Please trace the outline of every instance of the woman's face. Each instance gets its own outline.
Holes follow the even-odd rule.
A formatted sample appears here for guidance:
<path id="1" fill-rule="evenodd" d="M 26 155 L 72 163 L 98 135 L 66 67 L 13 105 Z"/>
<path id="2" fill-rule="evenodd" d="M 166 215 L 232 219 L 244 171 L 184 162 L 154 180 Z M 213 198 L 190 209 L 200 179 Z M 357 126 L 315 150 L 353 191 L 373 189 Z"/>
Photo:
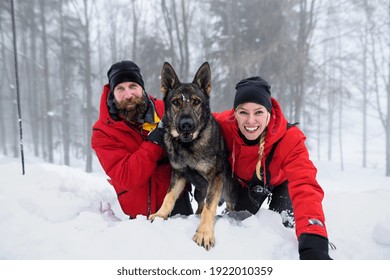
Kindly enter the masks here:
<path id="1" fill-rule="evenodd" d="M 270 118 L 270 114 L 265 107 L 261 105 L 256 103 L 249 102 L 241 104 L 236 108 L 235 113 L 235 117 L 237 121 L 239 129 L 244 136 L 249 140 L 254 140 L 258 138 L 268 125 Z"/>

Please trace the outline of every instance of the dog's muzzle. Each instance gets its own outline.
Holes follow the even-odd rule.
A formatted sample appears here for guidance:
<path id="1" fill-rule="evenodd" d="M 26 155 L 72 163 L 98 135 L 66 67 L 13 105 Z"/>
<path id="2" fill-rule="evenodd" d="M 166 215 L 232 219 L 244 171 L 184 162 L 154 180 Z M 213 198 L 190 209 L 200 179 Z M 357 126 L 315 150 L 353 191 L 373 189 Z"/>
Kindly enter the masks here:
<path id="1" fill-rule="evenodd" d="M 185 143 L 191 142 L 193 139 L 193 134 L 195 127 L 193 120 L 189 117 L 183 117 L 179 122 L 179 126 L 178 128 L 180 140 Z"/>

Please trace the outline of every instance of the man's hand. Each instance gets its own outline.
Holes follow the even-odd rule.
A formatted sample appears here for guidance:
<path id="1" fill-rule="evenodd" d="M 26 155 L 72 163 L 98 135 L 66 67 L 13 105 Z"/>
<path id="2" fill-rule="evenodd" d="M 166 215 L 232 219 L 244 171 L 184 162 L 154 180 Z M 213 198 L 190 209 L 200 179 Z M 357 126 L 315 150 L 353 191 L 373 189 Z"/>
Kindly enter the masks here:
<path id="1" fill-rule="evenodd" d="M 164 137 L 165 130 L 163 121 L 160 121 L 157 127 L 147 135 L 147 140 L 151 141 L 156 144 L 162 147 L 164 147 L 163 137 Z"/>

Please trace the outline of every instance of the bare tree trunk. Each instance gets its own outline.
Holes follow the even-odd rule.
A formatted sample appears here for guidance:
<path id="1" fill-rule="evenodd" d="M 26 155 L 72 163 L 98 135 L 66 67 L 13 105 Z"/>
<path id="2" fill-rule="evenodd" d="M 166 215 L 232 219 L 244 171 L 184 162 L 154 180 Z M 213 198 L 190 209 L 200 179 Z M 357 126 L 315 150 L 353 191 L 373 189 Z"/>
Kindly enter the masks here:
<path id="1" fill-rule="evenodd" d="M 169 50 L 170 48 L 169 52 L 171 57 L 171 64 L 174 65 L 176 64 L 175 54 L 174 43 L 173 34 L 173 30 L 171 16 L 172 16 L 170 11 L 166 4 L 166 2 L 165 0 L 161 0 L 161 4 L 163 17 L 164 18 L 165 26 L 166 26 L 169 38 L 169 45 L 170 43 Z"/>
<path id="2" fill-rule="evenodd" d="M 227 18 L 232 20 L 227 20 L 227 42 L 225 51 L 228 53 L 228 61 L 229 75 L 232 77 L 238 77 L 236 62 L 238 57 L 237 53 L 239 48 L 240 47 L 236 45 L 239 44 L 239 40 L 237 40 L 236 35 L 238 35 L 238 32 L 235 27 L 234 22 L 236 22 L 235 16 L 237 7 L 237 1 L 233 1 L 228 5 L 227 14 Z M 235 88 L 236 81 L 229 79 L 227 81 L 226 89 L 229 91 Z"/>
<path id="3" fill-rule="evenodd" d="M 137 61 L 138 45 L 138 30 L 139 30 L 138 26 L 139 22 L 139 18 L 141 17 L 141 13 L 140 9 L 136 9 L 136 1 L 134 0 L 132 0 L 132 11 L 133 17 L 132 21 L 133 25 L 133 33 L 132 35 L 133 39 L 132 56 L 132 60 Z"/>
<path id="4" fill-rule="evenodd" d="M 111 20 L 110 23 L 111 28 L 110 33 L 110 42 L 111 64 L 115 63 L 117 60 L 118 49 L 117 44 L 117 31 L 116 22 L 115 20 Z M 117 7 L 114 7 L 115 10 L 109 9 L 108 8 L 108 12 L 111 14 L 110 18 L 114 18 L 114 16 L 117 11 Z M 108 4 L 111 5 L 111 4 L 112 3 Z"/>
<path id="5" fill-rule="evenodd" d="M 387 77 L 387 81 L 385 80 L 386 89 L 387 97 L 387 115 L 385 123 L 386 141 L 386 176 L 390 177 L 390 40 L 387 41 L 388 45 L 388 49 L 387 47 L 388 55 L 388 66 Z M 388 18 L 387 22 L 388 28 L 387 28 L 389 33 L 390 31 L 390 3 L 389 1 L 388 12 Z"/>
<path id="6" fill-rule="evenodd" d="M 328 96 L 328 160 L 330 161 L 332 160 L 333 142 L 333 130 L 334 110 L 333 111 L 335 99 L 334 96 L 335 95 L 334 90 L 332 86 L 332 80 L 334 79 L 334 75 L 333 70 L 334 72 L 334 68 L 332 65 L 329 69 L 328 76 L 328 80 L 326 84 L 328 85 L 328 90 L 327 88 Z"/>
<path id="7" fill-rule="evenodd" d="M 171 1 L 172 5 L 172 10 L 173 18 L 175 26 L 176 32 L 176 41 L 178 45 L 179 53 L 178 65 L 179 67 L 179 72 L 182 77 L 183 80 L 187 80 L 188 77 L 184 76 L 183 77 L 184 69 L 184 58 L 183 45 L 183 41 L 181 37 L 181 34 L 179 24 L 180 19 L 177 11 L 175 1 L 173 1 L 175 0 Z"/>
<path id="8" fill-rule="evenodd" d="M 343 51 L 342 46 L 343 46 L 340 22 L 339 15 L 330 12 L 327 24 L 328 29 L 330 24 L 333 28 L 328 31 L 335 33 L 335 37 L 332 41 L 330 47 L 332 51 L 332 55 L 329 57 L 324 56 L 325 61 L 332 60 L 331 66 L 330 79 L 329 84 L 333 84 L 335 85 L 330 87 L 329 112 L 330 117 L 329 122 L 329 130 L 330 140 L 329 146 L 332 147 L 333 129 L 333 119 L 334 115 L 333 111 L 336 112 L 336 107 L 338 110 L 338 123 L 337 127 L 338 129 L 337 133 L 338 139 L 338 154 L 340 161 L 340 167 L 343 172 L 344 168 L 343 139 L 343 97 L 344 99 L 343 80 L 344 76 L 343 69 Z M 331 153 L 328 158 L 331 159 Z M 326 47 L 329 45 L 326 42 Z"/>
<path id="9" fill-rule="evenodd" d="M 10 143 L 11 150 L 10 153 L 16 158 L 18 157 L 19 153 L 18 154 L 19 143 L 17 135 L 18 135 L 18 126 L 17 128 L 18 121 L 17 106 L 15 90 L 15 79 L 14 62 L 11 58 L 13 56 L 11 47 L 7 48 L 6 42 L 7 38 L 11 39 L 7 34 L 11 28 L 11 21 L 10 21 L 7 29 L 7 22 L 3 21 L 4 17 L 0 16 L 0 37 L 2 44 L 1 48 L 2 50 L 2 63 L 0 64 L 3 72 L 1 76 L 4 92 L 1 92 L 0 108 L 2 112 L 0 114 L 2 119 L 0 123 L 3 128 L 1 130 L 2 134 L 0 139 L 3 141 L 3 154 L 8 155 L 8 147 L 7 142 Z M 3 115 L 6 112 L 11 115 L 11 124 L 8 126 L 4 123 L 5 119 Z M 11 15 L 10 7 L 8 7 L 8 12 L 5 8 L 1 11 L 6 11 L 9 19 Z M 8 101 L 4 103 L 4 109 L 11 108 L 4 112 L 2 106 L 2 101 Z M 8 48 L 8 54 L 6 53 Z M 9 68 L 6 68 L 8 64 Z"/>
<path id="10" fill-rule="evenodd" d="M 189 55 L 189 43 L 188 38 L 190 18 L 190 14 L 186 8 L 186 3 L 187 3 L 189 7 L 189 2 L 187 1 L 182 0 L 181 2 L 182 12 L 183 34 L 183 41 L 184 47 L 183 45 L 184 51 L 183 49 L 184 55 L 184 60 L 183 62 L 184 66 L 183 73 L 186 80 L 190 79 L 189 78 L 189 70 L 190 66 L 189 63 L 190 59 Z"/>
<path id="11" fill-rule="evenodd" d="M 387 94 L 387 108 L 386 129 L 386 176 L 390 177 L 390 41 L 388 41 L 388 70 L 387 72 L 388 74 L 386 86 Z M 390 3 L 389 1 L 388 12 L 388 17 L 390 20 Z M 388 21 L 388 30 L 390 33 L 390 21 Z"/>
<path id="12" fill-rule="evenodd" d="M 4 94 L 0 94 L 0 138 L 1 148 L 3 152 L 4 156 L 8 154 L 7 148 L 6 129 L 4 121 L 5 121 L 4 114 L 5 113 L 4 108 L 3 101 L 5 105 L 5 98 Z M 2 73 L 0 81 L 1 85 L 6 85 L 8 84 L 4 81 L 6 78 L 7 73 L 6 64 L 6 59 L 7 57 L 5 51 L 5 47 L 2 47 L 1 50 L 3 64 L 1 68 Z M 1 42 L 5 43 L 5 40 L 3 28 L 3 17 L 0 17 L 0 36 Z"/>
<path id="13" fill-rule="evenodd" d="M 339 74 L 339 81 L 338 85 L 339 99 L 339 134 L 339 147 L 340 163 L 341 171 L 344 171 L 344 167 L 343 146 L 343 71 L 341 58 L 342 56 L 342 46 L 341 42 L 342 38 L 341 36 L 338 36 L 338 46 Z M 337 21 L 338 30 L 340 30 L 340 27 Z"/>
<path id="14" fill-rule="evenodd" d="M 328 44 L 329 43 L 325 42 L 323 50 L 323 58 L 324 62 L 323 71 L 324 74 L 322 76 L 319 93 L 319 97 L 317 111 L 317 159 L 321 161 L 321 153 L 322 137 L 321 130 L 323 126 L 322 123 L 322 118 L 321 118 L 323 114 L 322 108 L 324 92 L 326 93 L 327 89 L 327 85 L 328 67 L 329 63 L 328 62 Z M 329 28 L 329 19 L 327 19 L 325 29 L 328 30 Z"/>
<path id="15" fill-rule="evenodd" d="M 387 103 L 387 113 L 386 117 L 382 116 L 382 114 L 380 114 L 385 130 L 386 139 L 385 143 L 386 155 L 386 176 L 390 177 L 390 40 L 387 40 L 387 46 L 388 44 L 387 50 L 388 62 L 387 77 L 388 78 L 384 77 L 384 83 L 386 87 Z M 387 8 L 388 10 L 387 28 L 387 32 L 390 32 L 390 1 Z M 378 104 L 379 107 L 379 93 L 377 96 Z M 375 63 L 375 69 L 376 67 L 377 69 L 376 65 Z M 373 41 L 374 43 L 374 38 Z"/>
<path id="16" fill-rule="evenodd" d="M 61 117 L 62 135 L 63 150 L 64 164 L 70 167 L 70 102 L 69 87 L 68 83 L 69 79 L 69 74 L 66 70 L 67 58 L 66 60 L 67 54 L 65 48 L 66 43 L 64 37 L 64 26 L 65 22 L 63 12 L 63 0 L 60 0 L 59 5 L 60 29 L 60 77 L 62 96 L 62 119 Z"/>
<path id="17" fill-rule="evenodd" d="M 362 95 L 363 93 L 362 110 L 362 123 L 363 127 L 362 136 L 362 151 L 363 153 L 362 166 L 365 167 L 367 166 L 367 100 L 368 102 L 367 93 L 367 83 L 363 82 L 363 89 Z M 363 66 L 362 64 L 363 70 L 363 75 L 362 80 L 367 82 L 367 34 L 366 32 L 363 36 L 364 36 L 363 49 L 363 62 L 362 60 Z"/>
<path id="18" fill-rule="evenodd" d="M 386 22 L 387 28 L 384 32 L 384 40 L 380 30 L 383 28 L 382 23 L 377 24 L 377 22 L 373 17 L 373 7 L 369 5 L 367 1 L 364 1 L 364 10 L 366 17 L 366 22 L 363 46 L 365 53 L 369 53 L 371 54 L 371 60 L 373 68 L 373 77 L 372 81 L 374 86 L 374 90 L 376 97 L 376 103 L 378 115 L 385 132 L 386 165 L 386 176 L 390 176 L 390 42 L 388 39 L 388 35 L 390 31 L 390 1 L 387 7 L 379 7 L 380 10 L 382 8 L 387 9 L 388 17 L 382 22 Z M 383 51 L 380 52 L 383 58 L 388 58 L 387 75 L 382 75 L 387 101 L 386 107 L 387 111 L 387 116 L 383 111 L 381 105 L 381 89 L 379 83 L 379 76 L 381 72 L 381 67 L 378 66 L 378 62 L 377 51 L 378 49 Z M 387 45 L 387 49 L 384 51 L 381 47 L 377 47 L 382 41 Z M 368 63 L 364 59 L 364 69 L 366 69 Z M 368 45 L 371 46 L 370 52 L 368 52 Z M 367 70 L 365 70 L 366 75 Z"/>
<path id="19" fill-rule="evenodd" d="M 319 105 L 319 106 L 317 109 L 317 134 L 317 159 L 320 160 L 321 160 L 321 147 L 322 143 L 321 138 L 322 137 L 321 132 L 322 124 L 321 126 L 322 120 L 321 118 L 322 114 L 322 110 L 321 106 L 323 93 L 323 87 L 321 86 L 318 99 Z"/>
<path id="20" fill-rule="evenodd" d="M 34 152 L 35 157 L 39 157 L 40 140 L 42 136 L 41 137 L 40 130 L 36 128 L 42 126 L 41 120 L 39 119 L 40 105 L 37 97 L 39 94 L 37 88 L 37 51 L 37 38 L 35 16 L 36 14 L 33 12 L 29 12 L 28 23 L 30 31 L 30 51 L 28 68 L 30 84 L 28 98 L 29 118 L 34 125 L 30 125 L 31 132 Z M 31 11 L 34 11 L 36 0 L 31 0 Z"/>
<path id="21" fill-rule="evenodd" d="M 389 53 L 388 61 L 389 59 L 388 68 L 388 76 L 386 88 L 387 92 L 387 109 L 386 128 L 386 176 L 390 177 L 390 53 Z M 390 41 L 389 43 L 388 50 L 390 51 Z M 390 5 L 389 7 L 389 14 L 390 12 Z M 390 19 L 390 14 L 389 17 Z"/>
<path id="22" fill-rule="evenodd" d="M 44 61 L 44 79 L 45 101 L 45 113 L 44 117 L 46 121 L 46 131 L 47 147 L 43 147 L 47 152 L 49 162 L 52 163 L 54 162 L 53 153 L 53 137 L 52 116 L 53 112 L 52 111 L 51 96 L 49 82 L 49 74 L 48 51 L 48 46 L 46 30 L 45 14 L 46 16 L 45 7 L 45 0 L 40 0 L 40 5 L 42 33 L 43 63 Z"/>
<path id="23" fill-rule="evenodd" d="M 92 149 L 90 143 L 91 138 L 92 134 L 92 117 L 93 113 L 92 100 L 92 91 L 91 82 L 92 84 L 91 78 L 92 74 L 91 67 L 91 60 L 90 53 L 91 55 L 90 38 L 89 20 L 88 13 L 88 0 L 84 0 L 84 19 L 85 23 L 84 30 L 84 46 L 85 72 L 85 80 L 86 96 L 85 100 L 86 104 L 86 142 L 85 140 L 86 146 L 86 172 L 92 172 Z"/>
<path id="24" fill-rule="evenodd" d="M 104 67 L 104 48 L 102 42 L 103 42 L 102 35 L 103 33 L 101 27 L 101 21 L 98 21 L 97 25 L 98 41 L 98 75 L 97 73 L 98 80 L 100 85 L 104 85 L 106 82 L 106 77 L 105 75 L 107 70 Z M 101 15 L 99 11 L 98 12 L 97 17 L 101 18 Z"/>
<path id="25" fill-rule="evenodd" d="M 311 3 L 309 4 L 307 0 L 300 0 L 299 20 L 299 24 L 297 52 L 298 64 L 296 74 L 297 72 L 296 86 L 295 84 L 296 89 L 295 104 L 294 121 L 300 122 L 301 117 L 303 109 L 305 94 L 305 74 L 308 62 L 309 44 L 308 40 L 314 28 L 314 21 L 313 23 L 314 12 L 315 0 L 311 0 Z M 310 8 L 308 12 L 307 8 L 310 4 Z"/>

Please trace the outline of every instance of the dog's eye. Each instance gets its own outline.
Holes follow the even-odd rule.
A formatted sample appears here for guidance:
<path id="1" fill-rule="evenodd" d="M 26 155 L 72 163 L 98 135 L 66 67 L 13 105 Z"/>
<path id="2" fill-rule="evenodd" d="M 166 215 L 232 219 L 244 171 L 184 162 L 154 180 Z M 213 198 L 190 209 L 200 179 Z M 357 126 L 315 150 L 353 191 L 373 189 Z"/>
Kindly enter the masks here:
<path id="1" fill-rule="evenodd" d="M 174 99 L 173 101 L 172 99 L 172 104 L 177 107 L 181 104 L 180 103 L 178 99 Z"/>
<path id="2" fill-rule="evenodd" d="M 200 104 L 202 102 L 198 99 L 194 99 L 192 102 L 193 105 L 196 106 Z"/>

